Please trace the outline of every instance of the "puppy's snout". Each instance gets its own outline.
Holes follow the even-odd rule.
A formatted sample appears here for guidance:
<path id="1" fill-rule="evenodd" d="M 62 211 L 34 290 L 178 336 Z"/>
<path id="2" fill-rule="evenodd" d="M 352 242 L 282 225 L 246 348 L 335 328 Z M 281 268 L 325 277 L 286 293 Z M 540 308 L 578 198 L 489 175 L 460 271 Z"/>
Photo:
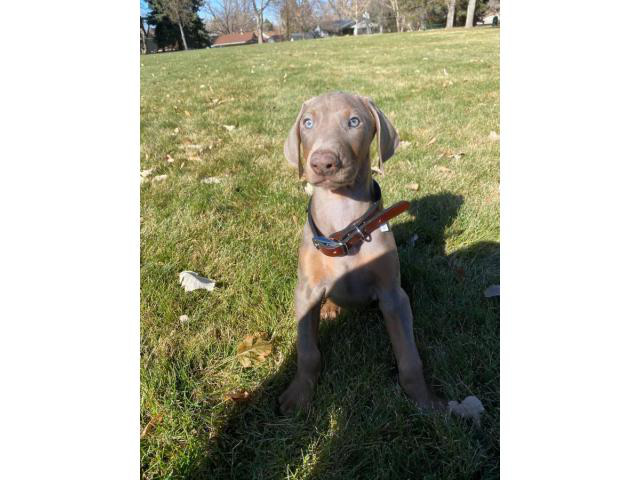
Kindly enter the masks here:
<path id="1" fill-rule="evenodd" d="M 312 154 L 310 161 L 310 165 L 312 169 L 317 175 L 326 176 L 334 175 L 341 167 L 341 161 L 335 153 L 327 151 L 317 151 Z"/>

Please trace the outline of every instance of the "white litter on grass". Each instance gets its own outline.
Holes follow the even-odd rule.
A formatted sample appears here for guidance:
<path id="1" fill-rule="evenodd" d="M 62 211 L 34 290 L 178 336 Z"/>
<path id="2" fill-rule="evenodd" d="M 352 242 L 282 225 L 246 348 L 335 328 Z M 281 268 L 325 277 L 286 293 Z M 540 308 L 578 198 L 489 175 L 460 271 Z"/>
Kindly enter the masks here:
<path id="1" fill-rule="evenodd" d="M 199 275 L 195 272 L 191 271 L 184 271 L 179 274 L 179 280 L 182 287 L 188 292 L 200 289 L 204 289 L 210 291 L 214 289 L 215 285 L 215 281 L 205 277 Z"/>
<path id="2" fill-rule="evenodd" d="M 472 418 L 476 424 L 480 424 L 480 416 L 485 410 L 480 400 L 475 396 L 467 396 L 461 403 L 454 400 L 448 402 L 448 408 L 450 412 L 464 418 Z"/>
<path id="3" fill-rule="evenodd" d="M 181 324 L 185 324 L 189 319 L 188 315 L 184 314 L 179 317 L 179 320 Z"/>
<path id="4" fill-rule="evenodd" d="M 161 182 L 167 179 L 168 177 L 167 173 L 162 175 L 160 175 L 153 177 L 152 182 Z"/>
<path id="5" fill-rule="evenodd" d="M 488 136 L 489 140 L 493 141 L 497 141 L 500 139 L 500 135 L 496 132 L 495 131 L 491 131 Z"/>
<path id="6" fill-rule="evenodd" d="M 419 238 L 417 234 L 415 234 L 409 239 L 409 243 L 410 247 L 415 247 L 416 243 L 418 239 Z"/>
<path id="7" fill-rule="evenodd" d="M 496 296 L 500 296 L 500 285 L 490 285 L 484 292 L 484 296 L 487 298 L 496 297 Z"/>
<path id="8" fill-rule="evenodd" d="M 148 177 L 155 169 L 154 167 L 151 168 L 143 170 L 140 172 L 140 176 L 144 178 Z"/>
<path id="9" fill-rule="evenodd" d="M 400 141 L 398 145 L 397 150 L 401 150 L 407 148 L 408 148 L 411 146 L 411 142 L 407 141 Z"/>
<path id="10" fill-rule="evenodd" d="M 206 184 L 219 184 L 223 181 L 219 178 L 217 177 L 206 177 L 201 180 L 201 183 Z"/>
<path id="11" fill-rule="evenodd" d="M 222 125 L 226 130 L 230 132 L 234 130 L 236 127 L 233 125 Z"/>

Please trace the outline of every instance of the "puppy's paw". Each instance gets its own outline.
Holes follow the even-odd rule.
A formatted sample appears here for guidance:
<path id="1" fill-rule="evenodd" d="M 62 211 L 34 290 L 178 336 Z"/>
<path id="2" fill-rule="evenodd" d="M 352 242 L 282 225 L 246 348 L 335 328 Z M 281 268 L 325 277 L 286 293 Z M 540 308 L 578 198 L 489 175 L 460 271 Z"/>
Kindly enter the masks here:
<path id="1" fill-rule="evenodd" d="M 340 314 L 342 310 L 341 308 L 330 300 L 327 299 L 323 305 L 321 309 L 320 316 L 321 320 L 335 320 Z"/>
<path id="2" fill-rule="evenodd" d="M 310 402 L 313 394 L 313 382 L 310 380 L 296 377 L 285 391 L 279 398 L 280 410 L 284 415 L 292 414 L 295 410 L 302 409 L 300 410 L 306 409 L 310 406 Z"/>

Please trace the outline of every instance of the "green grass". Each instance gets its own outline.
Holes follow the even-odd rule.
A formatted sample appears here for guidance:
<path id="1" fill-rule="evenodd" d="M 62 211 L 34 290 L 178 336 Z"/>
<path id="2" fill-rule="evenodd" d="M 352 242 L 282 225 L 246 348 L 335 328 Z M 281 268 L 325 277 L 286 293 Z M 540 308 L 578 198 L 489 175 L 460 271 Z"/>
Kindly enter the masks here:
<path id="1" fill-rule="evenodd" d="M 412 478 L 443 479 L 498 478 L 499 469 L 499 301 L 483 297 L 484 288 L 499 281 L 499 144 L 488 137 L 491 131 L 499 132 L 499 29 L 478 29 L 377 35 L 141 56 L 141 168 L 168 175 L 166 181 L 141 184 L 141 429 L 156 414 L 163 418 L 141 441 L 141 473 L 144 478 L 228 478 L 251 479 Z M 441 396 L 456 400 L 475 393 L 487 408 L 480 429 L 463 420 L 419 413 L 399 389 L 392 350 L 379 313 L 375 308 L 349 312 L 321 327 L 322 373 L 311 410 L 289 418 L 276 414 L 276 402 L 295 370 L 293 291 L 296 279 L 297 249 L 308 199 L 282 154 L 283 142 L 303 100 L 335 89 L 371 96 L 396 126 L 402 140 L 412 142 L 385 164 L 386 175 L 379 179 L 387 205 L 404 198 L 413 202 L 412 210 L 392 222 L 399 249 L 404 286 L 412 301 L 417 342 L 429 378 Z M 247 333 L 266 332 L 274 339 L 274 353 L 262 365 L 244 370 L 234 358 L 236 346 Z M 183 292 L 177 281 L 181 270 L 194 270 L 219 282 L 214 292 Z M 223 394 L 239 387 L 252 391 L 252 401 L 243 405 L 224 402 Z M 219 176 L 223 183 L 207 185 L 199 182 L 204 176 Z M 414 181 L 421 186 L 416 193 L 405 186 Z M 413 248 L 408 243 L 414 232 L 420 237 Z M 186 324 L 178 322 L 181 314 L 190 316 Z"/>

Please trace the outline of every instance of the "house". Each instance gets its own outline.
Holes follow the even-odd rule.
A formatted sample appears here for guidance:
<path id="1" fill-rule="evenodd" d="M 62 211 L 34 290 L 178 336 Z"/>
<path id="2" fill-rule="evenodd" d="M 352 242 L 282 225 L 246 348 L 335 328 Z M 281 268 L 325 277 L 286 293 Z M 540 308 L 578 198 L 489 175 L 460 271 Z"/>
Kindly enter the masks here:
<path id="1" fill-rule="evenodd" d="M 341 19 L 322 23 L 318 26 L 330 35 L 345 35 L 353 33 L 353 26 L 355 25 L 355 21 L 348 19 Z"/>
<path id="2" fill-rule="evenodd" d="M 316 35 L 312 32 L 295 32 L 290 35 L 291 42 L 292 41 L 304 40 L 311 39 L 315 39 Z"/>
<path id="3" fill-rule="evenodd" d="M 376 33 L 379 29 L 379 25 L 374 22 L 366 20 L 362 20 L 355 24 L 355 23 L 348 28 L 349 34 L 354 34 L 356 26 L 357 27 L 359 35 L 370 33 Z"/>
<path id="4" fill-rule="evenodd" d="M 283 33 L 278 31 L 271 31 L 267 32 L 263 32 L 263 38 L 265 38 L 268 43 L 280 42 L 285 40 L 285 37 Z"/>
<path id="5" fill-rule="evenodd" d="M 241 45 L 253 44 L 258 42 L 258 38 L 256 34 L 252 32 L 247 33 L 237 33 L 227 34 L 221 35 L 214 40 L 212 47 L 223 47 Z M 267 41 L 263 34 L 263 41 Z"/>

